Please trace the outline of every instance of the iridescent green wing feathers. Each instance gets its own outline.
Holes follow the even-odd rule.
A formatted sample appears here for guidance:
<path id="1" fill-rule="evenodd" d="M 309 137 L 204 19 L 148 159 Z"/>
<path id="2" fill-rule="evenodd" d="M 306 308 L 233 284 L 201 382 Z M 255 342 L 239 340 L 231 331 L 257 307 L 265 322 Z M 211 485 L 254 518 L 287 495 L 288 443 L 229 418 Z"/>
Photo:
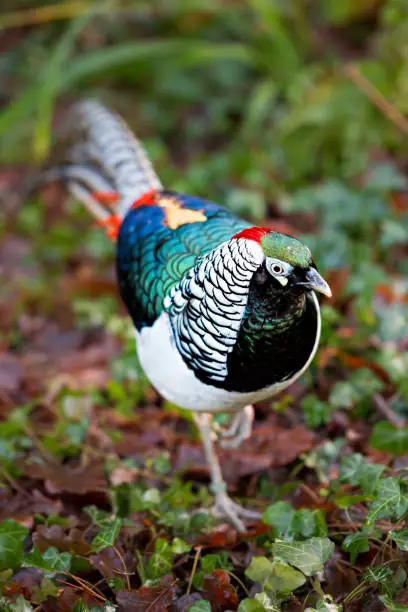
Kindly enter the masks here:
<path id="1" fill-rule="evenodd" d="M 152 325 L 162 312 L 164 298 L 170 291 L 194 265 L 198 257 L 210 251 L 249 225 L 215 204 L 194 197 L 171 194 L 163 191 L 152 205 L 144 205 L 130 210 L 123 222 L 119 233 L 117 247 L 117 270 L 120 292 L 137 329 Z M 179 226 L 172 229 L 166 216 L 166 210 L 160 206 L 160 198 L 175 198 L 182 211 L 201 211 L 203 220 L 198 222 L 180 222 Z M 175 224 L 171 219 L 170 224 Z"/>

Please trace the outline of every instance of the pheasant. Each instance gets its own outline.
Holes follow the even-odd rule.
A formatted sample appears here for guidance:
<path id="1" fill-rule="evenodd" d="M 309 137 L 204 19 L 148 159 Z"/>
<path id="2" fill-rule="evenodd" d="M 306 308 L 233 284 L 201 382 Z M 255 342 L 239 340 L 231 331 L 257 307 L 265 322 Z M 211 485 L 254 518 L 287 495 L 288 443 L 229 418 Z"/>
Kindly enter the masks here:
<path id="1" fill-rule="evenodd" d="M 258 518 L 258 513 L 242 508 L 229 497 L 214 447 L 216 436 L 224 446 L 236 447 L 250 435 L 254 416 L 252 403 L 269 398 L 284 389 L 305 372 L 314 357 L 319 343 L 321 323 L 319 305 L 315 291 L 331 297 L 329 285 L 318 272 L 308 247 L 293 237 L 264 227 L 254 227 L 215 203 L 164 189 L 142 146 L 121 118 L 96 101 L 86 100 L 73 107 L 65 129 L 71 143 L 65 150 L 63 159 L 47 176 L 61 180 L 72 196 L 81 201 L 105 228 L 108 235 L 116 244 L 116 268 L 120 295 L 133 322 L 138 357 L 147 377 L 162 396 L 174 404 L 191 411 L 201 436 L 210 472 L 216 512 L 228 520 L 240 531 L 246 530 L 244 520 Z M 230 413 L 231 419 L 227 429 L 217 428 L 212 418 L 215 413 Z"/>

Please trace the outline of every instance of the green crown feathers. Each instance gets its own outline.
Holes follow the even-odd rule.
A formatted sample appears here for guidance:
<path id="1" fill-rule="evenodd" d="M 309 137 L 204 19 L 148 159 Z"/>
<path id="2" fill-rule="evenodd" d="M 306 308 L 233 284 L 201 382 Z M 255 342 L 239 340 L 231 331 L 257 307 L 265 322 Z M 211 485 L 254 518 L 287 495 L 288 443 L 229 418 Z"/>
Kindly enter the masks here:
<path id="1" fill-rule="evenodd" d="M 308 247 L 296 239 L 288 235 L 272 231 L 265 234 L 260 241 L 265 256 L 282 260 L 294 266 L 298 266 L 302 268 L 308 268 L 312 262 L 312 256 Z"/>

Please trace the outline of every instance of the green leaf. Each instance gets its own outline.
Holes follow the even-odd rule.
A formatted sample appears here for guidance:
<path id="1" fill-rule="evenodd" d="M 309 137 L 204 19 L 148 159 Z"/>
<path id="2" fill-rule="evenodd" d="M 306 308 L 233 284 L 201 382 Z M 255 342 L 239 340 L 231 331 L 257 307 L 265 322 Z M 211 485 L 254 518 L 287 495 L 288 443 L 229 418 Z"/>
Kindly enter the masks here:
<path id="1" fill-rule="evenodd" d="M 316 428 L 323 424 L 328 423 L 330 420 L 331 415 L 333 411 L 333 407 L 329 404 L 320 400 L 315 394 L 310 394 L 302 401 L 302 409 L 305 417 L 306 423 L 310 428 Z"/>
<path id="2" fill-rule="evenodd" d="M 304 541 L 293 541 L 292 543 L 281 541 L 277 541 L 271 546 L 275 557 L 295 566 L 309 576 L 315 574 L 322 569 L 324 564 L 332 554 L 334 550 L 334 543 L 325 537 L 314 537 Z"/>
<path id="3" fill-rule="evenodd" d="M 95 537 L 92 542 L 92 548 L 94 552 L 98 552 L 107 547 L 113 546 L 116 540 L 120 530 L 121 522 L 121 518 L 117 518 L 107 525 L 104 525 L 102 529 Z"/>
<path id="4" fill-rule="evenodd" d="M 268 506 L 262 516 L 263 522 L 276 528 L 279 534 L 282 535 L 289 531 L 290 526 L 295 515 L 295 511 L 290 504 L 284 501 L 279 501 L 269 506 Z"/>
<path id="5" fill-rule="evenodd" d="M 196 602 L 189 608 L 189 612 L 211 612 L 211 603 L 205 600 L 200 600 Z"/>
<path id="6" fill-rule="evenodd" d="M 238 612 L 265 612 L 266 609 L 264 605 L 256 599 L 250 599 L 246 598 L 240 602 L 238 609 Z"/>
<path id="7" fill-rule="evenodd" d="M 351 495 L 346 495 L 336 494 L 333 499 L 335 503 L 340 509 L 344 509 L 349 507 L 357 503 L 367 501 L 368 498 L 367 495 L 357 495 L 359 494 Z"/>
<path id="8" fill-rule="evenodd" d="M 388 247 L 392 246 L 396 244 L 406 244 L 408 241 L 408 230 L 406 226 L 395 220 L 389 219 L 385 219 L 382 225 L 382 229 L 381 233 L 380 242 L 384 247 Z"/>
<path id="9" fill-rule="evenodd" d="M 329 402 L 334 409 L 336 408 L 345 409 L 352 407 L 357 401 L 359 397 L 358 393 L 350 382 L 342 381 L 336 383 L 333 389 L 330 394 Z"/>
<path id="10" fill-rule="evenodd" d="M 185 65 L 193 65 L 206 64 L 223 60 L 251 65 L 255 63 L 256 59 L 250 47 L 236 43 L 222 44 L 198 39 L 194 40 L 174 39 L 122 43 L 92 52 L 87 53 L 86 56 L 81 55 L 73 61 L 63 75 L 63 81 L 64 89 L 71 88 L 73 84 L 85 80 L 102 72 L 106 75 L 110 72 L 115 73 L 121 66 L 132 66 L 139 62 L 161 61 L 165 58 L 172 57 Z"/>
<path id="11" fill-rule="evenodd" d="M 305 579 L 304 575 L 288 565 L 284 563 L 274 561 L 272 562 L 265 557 L 254 557 L 251 561 L 250 565 L 245 572 L 246 576 L 252 580 L 261 583 L 265 591 L 273 593 L 289 593 L 305 583 Z"/>
<path id="12" fill-rule="evenodd" d="M 341 482 L 345 482 L 352 485 L 359 485 L 361 477 L 362 471 L 366 463 L 365 459 L 363 455 L 359 453 L 355 453 L 344 458 L 342 458 L 340 468 L 339 478 Z"/>
<path id="13" fill-rule="evenodd" d="M 284 594 L 289 593 L 301 586 L 306 582 L 305 576 L 300 572 L 285 563 L 273 562 L 272 565 L 272 573 L 266 580 L 264 586 L 265 591 L 275 593 Z"/>
<path id="14" fill-rule="evenodd" d="M 384 604 L 387 610 L 387 612 L 407 612 L 407 606 L 405 603 L 401 603 L 393 602 L 391 598 L 387 595 L 383 595 L 379 596 L 380 601 Z"/>
<path id="15" fill-rule="evenodd" d="M 112 519 L 111 518 L 111 514 L 92 505 L 93 506 L 88 506 L 84 507 L 84 511 L 91 517 L 92 523 L 99 527 L 103 527 L 110 524 Z"/>
<path id="16" fill-rule="evenodd" d="M 256 594 L 254 599 L 244 599 L 240 604 L 238 608 L 238 612 L 280 612 L 280 609 L 268 595 L 267 593 L 264 592 Z"/>
<path id="17" fill-rule="evenodd" d="M 35 546 L 32 551 L 24 557 L 24 566 L 29 567 L 34 567 L 50 572 L 60 572 L 69 571 L 72 557 L 70 553 L 66 552 L 60 553 L 56 547 L 50 547 L 42 554 Z"/>
<path id="18" fill-rule="evenodd" d="M 191 550 L 191 545 L 187 544 L 183 539 L 175 537 L 173 540 L 171 548 L 173 553 L 178 554 L 180 554 L 188 552 Z"/>
<path id="19" fill-rule="evenodd" d="M 317 527 L 317 522 L 316 520 L 317 516 L 316 512 L 307 508 L 304 508 L 297 510 L 293 519 L 291 527 L 291 531 L 295 537 L 297 536 L 301 536 L 305 538 L 309 538 L 315 535 L 323 535 L 319 533 L 316 533 Z"/>
<path id="20" fill-rule="evenodd" d="M 366 524 L 370 525 L 375 521 L 381 518 L 387 517 L 398 516 L 405 510 L 408 504 L 406 498 L 402 498 L 400 483 L 399 479 L 394 477 L 380 479 L 376 498 L 372 503 L 367 516 Z"/>
<path id="21" fill-rule="evenodd" d="M 374 427 L 370 442 L 370 446 L 376 449 L 390 452 L 396 455 L 402 455 L 408 452 L 408 427 L 403 427 L 399 428 L 386 421 L 377 423 Z"/>
<path id="22" fill-rule="evenodd" d="M 349 408 L 361 401 L 369 397 L 374 393 L 382 389 L 383 383 L 369 370 L 364 368 L 352 373 L 347 381 L 341 381 L 336 383 L 329 397 L 329 403 L 336 408 Z"/>
<path id="23" fill-rule="evenodd" d="M 388 566 L 379 566 L 375 567 L 369 567 L 364 573 L 362 577 L 363 581 L 374 583 L 386 584 L 393 574 L 393 570 Z"/>
<path id="24" fill-rule="evenodd" d="M 369 543 L 367 534 L 361 531 L 358 531 L 347 536 L 344 540 L 342 544 L 343 549 L 350 553 L 350 561 L 353 566 L 359 553 L 368 552 L 369 548 Z"/>
<path id="25" fill-rule="evenodd" d="M 28 529 L 21 525 L 15 521 L 10 519 L 0 523 L 0 570 L 15 569 L 21 565 L 23 554 L 23 543 L 24 539 L 28 533 Z"/>
<path id="26" fill-rule="evenodd" d="M 408 551 L 408 529 L 406 529 L 399 531 L 395 531 L 393 530 L 389 531 L 389 534 L 392 539 L 396 544 L 400 550 L 407 551 Z"/>
<path id="27" fill-rule="evenodd" d="M 0 597 L 0 610 L 3 612 L 33 612 L 34 608 L 29 604 L 23 596 L 19 594 L 11 600 L 10 597 Z"/>
<path id="28" fill-rule="evenodd" d="M 201 566 L 202 570 L 206 573 L 211 573 L 215 569 L 232 570 L 232 566 L 229 560 L 227 551 L 222 551 L 216 554 L 208 554 L 201 558 Z"/>
<path id="29" fill-rule="evenodd" d="M 355 453 L 344 458 L 341 461 L 339 478 L 341 482 L 345 482 L 355 486 L 360 486 L 363 491 L 368 494 L 372 494 L 377 487 L 377 484 L 386 466 L 382 465 L 372 464 L 367 462 L 364 456 L 359 453 Z"/>
<path id="30" fill-rule="evenodd" d="M 61 37 L 59 38 L 55 48 L 49 56 L 49 60 L 44 67 L 44 71 L 38 82 L 35 104 L 36 108 L 36 121 L 34 137 L 34 148 L 39 159 L 42 160 L 48 152 L 52 135 L 51 123 L 54 110 L 55 99 L 61 86 L 62 79 L 65 73 L 64 68 L 67 64 L 78 36 L 90 19 L 92 12 L 86 12 L 70 22 L 69 26 Z"/>
<path id="31" fill-rule="evenodd" d="M 245 571 L 245 575 L 249 578 L 255 582 L 263 583 L 272 572 L 273 570 L 273 566 L 271 562 L 265 557 L 253 557 L 249 566 Z"/>
<path id="32" fill-rule="evenodd" d="M 173 558 L 173 553 L 169 542 L 164 538 L 157 538 L 155 545 L 155 551 L 148 560 L 148 570 L 150 578 L 154 579 L 166 574 L 171 570 Z"/>
<path id="33" fill-rule="evenodd" d="M 59 587 L 53 580 L 54 576 L 44 576 L 41 581 L 40 586 L 35 590 L 35 594 L 33 600 L 37 604 L 44 602 L 51 597 L 57 597 L 59 591 Z"/>
<path id="34" fill-rule="evenodd" d="M 267 593 L 263 592 L 261 593 L 257 593 L 255 596 L 255 600 L 261 604 L 266 612 L 280 612 L 280 607 L 278 607 L 272 599 Z"/>

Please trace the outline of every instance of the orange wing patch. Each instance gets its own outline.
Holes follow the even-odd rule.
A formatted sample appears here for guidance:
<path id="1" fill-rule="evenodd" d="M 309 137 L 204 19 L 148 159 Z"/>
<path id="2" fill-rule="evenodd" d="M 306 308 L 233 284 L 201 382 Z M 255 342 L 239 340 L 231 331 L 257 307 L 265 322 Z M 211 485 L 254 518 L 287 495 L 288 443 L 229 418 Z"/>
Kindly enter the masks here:
<path id="1" fill-rule="evenodd" d="M 198 222 L 204 222 L 208 219 L 201 211 L 184 208 L 181 205 L 175 198 L 167 197 L 162 197 L 157 203 L 158 206 L 163 209 L 165 217 L 165 223 L 170 229 L 174 230 L 183 225 Z"/>

